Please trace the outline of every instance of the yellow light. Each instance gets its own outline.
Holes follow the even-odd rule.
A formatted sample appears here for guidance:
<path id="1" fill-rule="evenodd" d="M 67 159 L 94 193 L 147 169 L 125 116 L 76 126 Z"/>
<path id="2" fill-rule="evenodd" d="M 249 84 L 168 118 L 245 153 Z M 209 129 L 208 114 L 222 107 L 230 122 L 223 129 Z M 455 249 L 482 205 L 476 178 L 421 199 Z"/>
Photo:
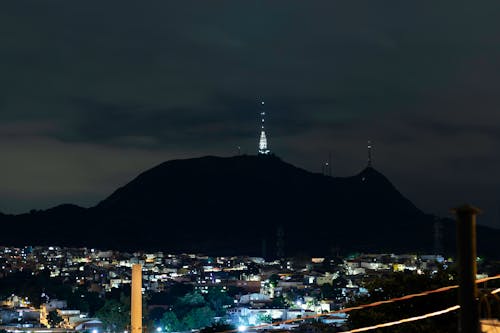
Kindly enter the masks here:
<path id="1" fill-rule="evenodd" d="M 331 314 L 347 313 L 354 310 L 358 310 L 390 303 L 411 299 L 417 297 L 425 296 L 458 288 L 458 285 L 452 285 L 432 290 L 414 294 L 407 295 L 383 301 L 379 301 L 354 307 L 347 308 L 340 310 L 317 315 L 306 316 L 301 318 L 291 319 L 271 324 L 266 324 L 248 327 L 251 329 L 259 329 L 282 324 L 286 324 L 304 320 L 307 319 L 311 319 L 333 315 Z M 453 311 L 459 308 L 461 306 L 457 305 L 446 309 L 421 316 L 404 319 L 400 321 L 391 323 L 381 324 L 387 326 L 380 326 L 380 327 L 384 327 L 406 322 L 419 320 Z M 476 280 L 476 283 L 481 283 L 496 279 L 500 279 L 500 274 L 495 276 Z M 227 330 L 220 333 L 236 333 L 238 330 Z M 492 294 L 500 292 L 500 288 L 493 291 Z M 352 331 L 344 332 L 342 333 L 355 332 L 362 332 L 354 330 Z M 380 328 L 378 326 L 374 326 L 374 328 Z"/>
<path id="2" fill-rule="evenodd" d="M 424 315 L 407 318 L 396 321 L 380 324 L 372 326 L 355 329 L 348 331 L 342 333 L 354 333 L 367 331 L 379 328 L 387 327 L 401 324 L 420 320 L 432 317 L 437 316 L 454 311 L 460 308 L 459 304 L 455 306 L 442 310 L 430 313 Z"/>

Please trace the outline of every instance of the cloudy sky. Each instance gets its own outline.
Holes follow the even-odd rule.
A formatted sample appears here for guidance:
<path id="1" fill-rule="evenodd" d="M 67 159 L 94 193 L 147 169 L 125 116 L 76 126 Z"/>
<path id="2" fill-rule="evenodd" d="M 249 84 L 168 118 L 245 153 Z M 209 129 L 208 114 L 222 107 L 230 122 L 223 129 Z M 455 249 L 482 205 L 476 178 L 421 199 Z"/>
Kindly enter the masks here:
<path id="1" fill-rule="evenodd" d="M 467 201 L 484 209 L 479 223 L 500 227 L 500 2 L 430 1 L 236 1 L 133 1 L 21 0 L 1 3 L 0 16 L 0 211 L 12 214 L 68 202 L 90 207 L 139 173 L 165 160 L 209 155 L 231 156 L 240 145 L 245 153 L 257 152 L 259 100 L 266 100 L 271 150 L 288 162 L 318 173 L 331 151 L 334 176 L 356 175 L 366 164 L 366 140 L 374 141 L 374 166 L 387 176 L 405 195 L 425 211 L 449 217 L 448 208 Z"/>

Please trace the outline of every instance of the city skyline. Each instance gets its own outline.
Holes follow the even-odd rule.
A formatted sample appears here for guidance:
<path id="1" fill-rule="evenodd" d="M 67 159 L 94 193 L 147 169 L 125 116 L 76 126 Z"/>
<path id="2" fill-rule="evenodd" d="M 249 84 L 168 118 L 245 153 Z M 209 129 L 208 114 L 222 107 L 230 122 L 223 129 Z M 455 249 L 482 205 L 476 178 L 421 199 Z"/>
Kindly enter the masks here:
<path id="1" fill-rule="evenodd" d="M 0 12 L 0 244 L 0 333 L 267 333 L 271 331 L 293 333 L 419 332 L 462 333 L 496 330 L 500 325 L 500 153 L 500 2 L 346 1 L 261 0 L 183 1 L 89 0 L 27 0 L 6 2 Z"/>
<path id="2" fill-rule="evenodd" d="M 374 167 L 384 173 L 404 195 L 424 211 L 450 217 L 448 209 L 466 201 L 484 209 L 478 223 L 500 228 L 499 126 L 499 61 L 497 44 L 499 3 L 489 2 L 481 6 L 448 1 L 441 4 L 340 3 L 266 2 L 251 4 L 235 1 L 212 5 L 191 2 L 142 4 L 130 2 L 73 5 L 63 1 L 44 3 L 30 1 L 28 6 L 10 2 L 0 14 L 0 32 L 5 43 L 0 58 L 3 77 L 0 93 L 0 146 L 4 162 L 0 166 L 0 212 L 18 213 L 47 208 L 65 202 L 91 207 L 143 171 L 167 160 L 211 155 L 228 156 L 243 153 L 256 154 L 256 127 L 259 101 L 265 100 L 274 154 L 293 164 L 317 173 L 330 158 L 333 177 L 357 174 L 366 164 L 366 142 L 371 139 L 374 145 Z"/>

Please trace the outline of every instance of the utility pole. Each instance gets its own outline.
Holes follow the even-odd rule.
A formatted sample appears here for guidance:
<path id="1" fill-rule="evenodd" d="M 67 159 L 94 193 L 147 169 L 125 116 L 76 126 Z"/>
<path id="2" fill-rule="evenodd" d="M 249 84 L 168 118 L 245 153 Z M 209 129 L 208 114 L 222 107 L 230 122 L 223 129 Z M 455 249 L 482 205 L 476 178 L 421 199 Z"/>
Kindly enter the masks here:
<path id="1" fill-rule="evenodd" d="M 459 303 L 460 307 L 459 312 L 459 333 L 480 333 L 479 310 L 479 305 L 476 278 L 477 269 L 476 260 L 476 215 L 481 212 L 479 209 L 469 205 L 463 205 L 452 210 L 457 219 L 457 223 L 456 227 L 457 233 L 458 274 L 459 282 Z"/>

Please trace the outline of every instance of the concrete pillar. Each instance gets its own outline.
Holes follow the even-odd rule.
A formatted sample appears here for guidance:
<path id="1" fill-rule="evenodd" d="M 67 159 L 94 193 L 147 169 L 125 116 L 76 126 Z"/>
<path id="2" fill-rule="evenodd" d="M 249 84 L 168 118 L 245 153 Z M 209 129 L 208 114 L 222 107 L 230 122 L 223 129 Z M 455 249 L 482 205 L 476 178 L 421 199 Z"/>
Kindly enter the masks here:
<path id="1" fill-rule="evenodd" d="M 132 272 L 131 295 L 131 333 L 142 333 L 142 265 L 138 264 L 134 264 L 132 267 Z"/>
<path id="2" fill-rule="evenodd" d="M 452 210 L 456 215 L 457 219 L 457 244 L 458 266 L 459 290 L 458 289 L 460 307 L 459 312 L 459 333 L 480 333 L 479 312 L 479 306 L 476 279 L 477 270 L 476 259 L 476 216 L 481 210 L 468 205 L 464 205 Z"/>

